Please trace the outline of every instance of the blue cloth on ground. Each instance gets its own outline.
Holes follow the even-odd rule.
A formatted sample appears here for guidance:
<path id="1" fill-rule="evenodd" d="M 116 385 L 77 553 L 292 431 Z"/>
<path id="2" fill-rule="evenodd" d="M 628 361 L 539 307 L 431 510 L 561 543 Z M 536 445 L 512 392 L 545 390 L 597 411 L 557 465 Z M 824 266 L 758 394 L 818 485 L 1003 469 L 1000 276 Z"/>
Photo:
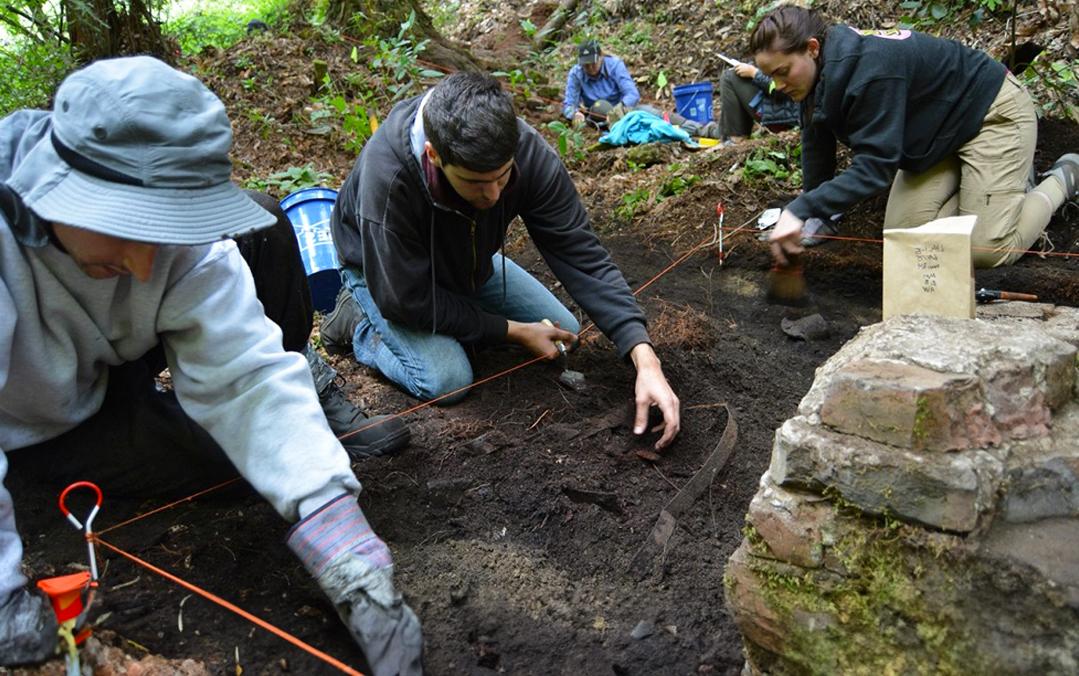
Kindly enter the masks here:
<path id="1" fill-rule="evenodd" d="M 656 142 L 690 141 L 690 135 L 654 114 L 639 110 L 630 112 L 611 126 L 608 132 L 599 139 L 600 143 L 618 146 Z"/>

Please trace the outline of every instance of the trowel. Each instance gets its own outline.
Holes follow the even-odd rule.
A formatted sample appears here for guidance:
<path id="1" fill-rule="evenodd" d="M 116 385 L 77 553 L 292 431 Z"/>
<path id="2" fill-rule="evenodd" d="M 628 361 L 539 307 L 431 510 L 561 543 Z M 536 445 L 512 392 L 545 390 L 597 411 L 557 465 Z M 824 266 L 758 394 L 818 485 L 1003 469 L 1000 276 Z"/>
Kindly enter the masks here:
<path id="1" fill-rule="evenodd" d="M 787 262 L 783 265 L 776 264 L 768 274 L 766 299 L 769 304 L 775 304 L 793 307 L 806 307 L 809 303 L 800 255 L 787 253 Z"/>
<path id="2" fill-rule="evenodd" d="M 559 352 L 558 362 L 563 369 L 558 379 L 559 383 L 575 391 L 582 391 L 586 386 L 585 377 L 583 373 L 567 368 L 568 362 L 567 354 L 568 350 L 563 341 L 555 341 L 555 345 Z M 550 320 L 545 318 L 542 323 L 553 328 L 555 326 Z"/>

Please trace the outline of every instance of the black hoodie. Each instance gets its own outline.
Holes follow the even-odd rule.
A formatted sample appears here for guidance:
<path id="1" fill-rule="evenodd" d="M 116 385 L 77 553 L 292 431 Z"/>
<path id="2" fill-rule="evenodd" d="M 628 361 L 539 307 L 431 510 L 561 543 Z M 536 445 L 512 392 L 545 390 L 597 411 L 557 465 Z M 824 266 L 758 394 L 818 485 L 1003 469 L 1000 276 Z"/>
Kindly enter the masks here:
<path id="1" fill-rule="evenodd" d="M 966 47 L 960 43 L 907 30 L 865 34 L 842 24 L 828 30 L 820 57 L 819 78 L 812 93 L 812 107 L 803 101 L 803 116 L 811 112 L 811 121 L 803 126 L 802 160 L 804 193 L 787 207 L 802 219 L 838 214 L 888 187 L 899 169 L 919 173 L 928 169 L 956 151 L 979 132 L 986 113 L 999 92 L 1006 73 L 1004 67 L 983 52 Z M 851 166 L 835 177 L 837 139 L 853 151 Z"/>
<path id="2" fill-rule="evenodd" d="M 332 231 L 341 264 L 361 271 L 372 296 L 385 318 L 408 327 L 451 336 L 465 343 L 505 341 L 508 320 L 482 309 L 469 297 L 492 276 L 492 256 L 502 247 L 509 223 L 520 215 L 539 252 L 569 293 L 624 356 L 638 343 L 649 342 L 644 316 L 623 277 L 592 230 L 576 189 L 558 156 L 536 131 L 518 118 L 520 134 L 512 177 L 494 207 L 479 212 L 462 204 L 456 208 L 433 199 L 410 138 L 421 96 L 399 103 L 367 143 L 339 193 L 332 215 Z"/>

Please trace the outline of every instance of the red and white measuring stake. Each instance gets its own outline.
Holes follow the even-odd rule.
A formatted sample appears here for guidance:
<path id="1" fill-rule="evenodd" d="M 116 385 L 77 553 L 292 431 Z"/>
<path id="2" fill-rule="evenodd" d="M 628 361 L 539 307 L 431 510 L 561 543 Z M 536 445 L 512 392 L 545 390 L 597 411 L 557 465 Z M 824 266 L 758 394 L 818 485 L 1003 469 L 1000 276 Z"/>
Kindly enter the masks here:
<path id="1" fill-rule="evenodd" d="M 724 236 L 724 221 L 725 209 L 721 201 L 716 204 L 716 214 L 718 218 L 717 238 L 718 242 L 718 251 L 717 256 L 721 264 L 725 261 Z"/>

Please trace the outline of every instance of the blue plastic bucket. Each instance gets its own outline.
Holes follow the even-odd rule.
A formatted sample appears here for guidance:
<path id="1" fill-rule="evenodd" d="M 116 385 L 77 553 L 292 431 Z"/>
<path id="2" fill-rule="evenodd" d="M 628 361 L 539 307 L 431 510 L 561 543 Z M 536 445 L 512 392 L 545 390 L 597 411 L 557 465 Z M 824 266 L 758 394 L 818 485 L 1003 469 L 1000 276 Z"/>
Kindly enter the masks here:
<path id="1" fill-rule="evenodd" d="M 341 285 L 338 260 L 330 226 L 332 209 L 337 197 L 337 191 L 322 187 L 303 189 L 293 193 L 281 200 L 280 205 L 292 225 L 298 241 L 302 260 L 307 274 L 314 309 L 324 313 L 333 309 L 336 297 Z"/>
<path id="2" fill-rule="evenodd" d="M 672 91 L 675 103 L 676 112 L 681 115 L 691 120 L 702 123 L 708 123 L 713 121 L 713 87 L 710 81 L 675 86 Z"/>

